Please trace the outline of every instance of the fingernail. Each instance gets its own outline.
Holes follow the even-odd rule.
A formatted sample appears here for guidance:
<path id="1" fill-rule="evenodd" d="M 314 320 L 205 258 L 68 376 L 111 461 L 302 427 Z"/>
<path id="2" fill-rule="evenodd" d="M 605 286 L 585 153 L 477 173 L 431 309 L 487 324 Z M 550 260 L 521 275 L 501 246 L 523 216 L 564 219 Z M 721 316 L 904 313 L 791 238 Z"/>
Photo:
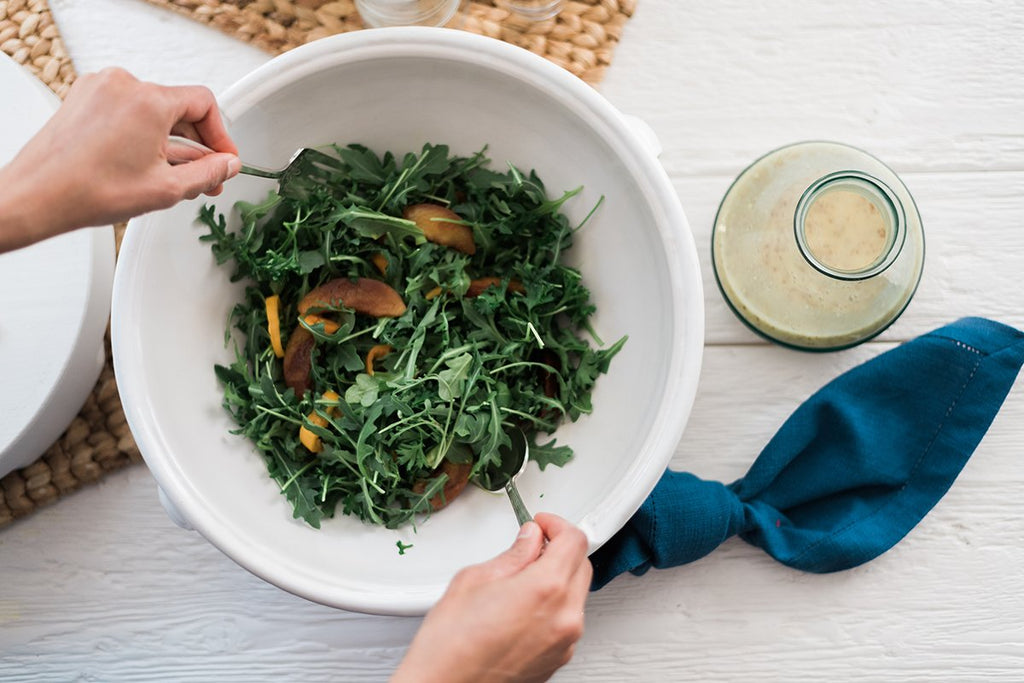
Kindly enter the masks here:
<path id="1" fill-rule="evenodd" d="M 227 170 L 228 168 L 228 178 L 233 177 L 238 174 L 241 169 L 242 163 L 238 157 L 234 157 L 229 160 Z"/>
<path id="2" fill-rule="evenodd" d="M 528 539 L 536 536 L 539 531 L 539 526 L 533 522 L 528 522 L 521 526 L 517 538 L 520 539 Z"/>

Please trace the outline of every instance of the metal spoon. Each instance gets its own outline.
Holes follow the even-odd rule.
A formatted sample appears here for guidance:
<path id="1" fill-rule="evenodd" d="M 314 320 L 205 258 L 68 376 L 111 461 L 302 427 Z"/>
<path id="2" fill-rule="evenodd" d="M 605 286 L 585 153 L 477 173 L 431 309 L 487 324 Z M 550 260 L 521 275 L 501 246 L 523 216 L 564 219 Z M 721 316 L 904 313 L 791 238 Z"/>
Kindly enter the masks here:
<path id="1" fill-rule="evenodd" d="M 525 434 L 519 428 L 510 428 L 506 432 L 510 438 L 510 446 L 500 448 L 500 462 L 479 473 L 472 481 L 475 485 L 489 492 L 497 493 L 504 489 L 510 501 L 520 526 L 533 519 L 526 507 L 515 485 L 515 480 L 525 469 L 529 459 L 529 446 Z"/>
<path id="2" fill-rule="evenodd" d="M 278 180 L 279 186 L 279 194 L 300 199 L 308 195 L 311 184 L 330 187 L 333 177 L 343 169 L 341 161 L 327 154 L 311 148 L 301 148 L 294 153 L 286 166 L 280 169 L 274 170 L 243 164 L 239 173 Z M 164 151 L 171 166 L 193 161 L 214 151 L 208 147 L 190 139 L 170 134 Z"/>

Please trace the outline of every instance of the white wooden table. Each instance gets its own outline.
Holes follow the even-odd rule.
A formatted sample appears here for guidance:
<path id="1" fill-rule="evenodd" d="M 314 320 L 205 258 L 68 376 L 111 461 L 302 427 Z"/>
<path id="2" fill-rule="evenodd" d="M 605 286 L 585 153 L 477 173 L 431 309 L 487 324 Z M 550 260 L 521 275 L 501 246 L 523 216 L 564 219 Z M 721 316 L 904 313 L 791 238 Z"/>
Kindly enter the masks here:
<path id="1" fill-rule="evenodd" d="M 845 3 L 641 0 L 601 90 L 620 109 L 648 120 L 664 144 L 663 160 L 690 218 L 702 259 L 707 307 L 707 348 L 699 396 L 672 466 L 728 482 L 739 477 L 788 414 L 826 380 L 887 348 L 963 315 L 981 315 L 1024 326 L 1024 3 L 926 1 Z M 555 677 L 558 681 L 907 680 L 1024 680 L 1024 381 L 1019 381 L 993 426 L 953 488 L 929 516 L 898 547 L 866 566 L 833 576 L 802 575 L 779 564 L 735 538 L 707 558 L 686 567 L 619 578 L 589 599 L 586 632 L 574 660 Z M 0 678 L 6 681 L 127 680 L 183 681 L 386 680 L 420 621 L 343 613 L 288 595 L 245 572 L 195 534 L 176 529 L 161 510 L 152 478 L 142 466 L 123 471 L 0 532 Z M 709 260 L 709 236 L 715 209 L 732 178 L 751 160 L 777 146 L 802 139 L 831 139 L 863 147 L 896 168 L 916 197 L 926 226 L 927 256 L 924 279 L 906 314 L 878 340 L 852 350 L 816 356 L 765 344 L 732 316 L 715 287 Z M 145 79 L 169 83 L 205 83 L 217 92 L 268 58 L 254 49 L 137 0 L 50 0 L 79 72 L 120 64 Z"/>

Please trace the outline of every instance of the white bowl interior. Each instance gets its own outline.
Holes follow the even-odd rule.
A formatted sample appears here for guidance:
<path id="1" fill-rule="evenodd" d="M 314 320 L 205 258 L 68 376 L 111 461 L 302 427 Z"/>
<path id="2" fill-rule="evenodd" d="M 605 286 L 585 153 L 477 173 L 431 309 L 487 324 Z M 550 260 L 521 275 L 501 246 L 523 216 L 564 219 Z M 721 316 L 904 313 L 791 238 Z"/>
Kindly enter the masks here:
<path id="1" fill-rule="evenodd" d="M 383 41 L 370 33 L 273 64 L 259 78 L 240 83 L 221 99 L 234 138 L 247 163 L 278 167 L 299 147 L 359 141 L 379 152 L 418 151 L 425 142 L 448 144 L 454 152 L 468 155 L 487 145 L 493 169 L 509 163 L 539 172 L 551 196 L 583 184 L 585 190 L 566 206 L 570 219 L 579 223 L 603 194 L 605 203 L 578 236 L 568 259 L 581 268 L 598 309 L 593 325 L 607 345 L 628 333 L 629 341 L 595 389 L 593 415 L 559 428 L 557 439 L 572 446 L 577 455 L 565 468 L 528 469 L 519 487 L 530 510 L 554 512 L 582 526 L 595 549 L 629 518 L 667 465 L 690 410 L 700 361 L 703 321 L 697 261 L 685 218 L 661 171 L 607 104 L 588 90 L 565 89 L 565 76 L 529 54 L 463 34 L 454 40 L 427 29 L 406 29 L 408 41 Z M 222 393 L 212 367 L 234 357 L 223 341 L 227 316 L 242 287 L 228 283 L 228 270 L 216 265 L 195 221 L 201 199 L 132 222 L 123 248 L 115 290 L 114 341 L 119 382 L 133 432 L 162 489 L 194 527 L 243 566 L 279 586 L 325 604 L 371 612 L 410 614 L 425 612 L 459 568 L 488 558 L 508 547 L 518 530 L 509 502 L 501 496 L 470 488 L 444 511 L 417 525 L 390 532 L 340 515 L 315 531 L 296 519 L 249 442 L 229 434 L 234 425 L 221 406 Z M 265 180 L 243 177 L 229 182 L 215 205 L 229 216 L 235 200 L 261 200 L 272 186 Z M 397 541 L 414 546 L 398 555 Z"/>

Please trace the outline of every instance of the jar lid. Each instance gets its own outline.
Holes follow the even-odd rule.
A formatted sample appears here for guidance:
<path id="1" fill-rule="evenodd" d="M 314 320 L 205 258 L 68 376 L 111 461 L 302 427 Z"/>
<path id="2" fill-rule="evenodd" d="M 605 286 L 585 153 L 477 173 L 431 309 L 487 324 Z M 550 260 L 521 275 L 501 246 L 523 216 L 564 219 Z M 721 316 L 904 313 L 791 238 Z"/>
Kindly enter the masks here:
<path id="1" fill-rule="evenodd" d="M 895 321 L 912 299 L 923 270 L 924 240 L 920 216 L 908 189 L 891 169 L 869 154 L 850 146 L 829 142 L 803 142 L 777 149 L 755 161 L 736 178 L 719 207 L 712 232 L 712 261 L 718 286 L 735 314 L 754 331 L 772 341 L 795 348 L 822 351 L 851 347 L 876 335 Z"/>

